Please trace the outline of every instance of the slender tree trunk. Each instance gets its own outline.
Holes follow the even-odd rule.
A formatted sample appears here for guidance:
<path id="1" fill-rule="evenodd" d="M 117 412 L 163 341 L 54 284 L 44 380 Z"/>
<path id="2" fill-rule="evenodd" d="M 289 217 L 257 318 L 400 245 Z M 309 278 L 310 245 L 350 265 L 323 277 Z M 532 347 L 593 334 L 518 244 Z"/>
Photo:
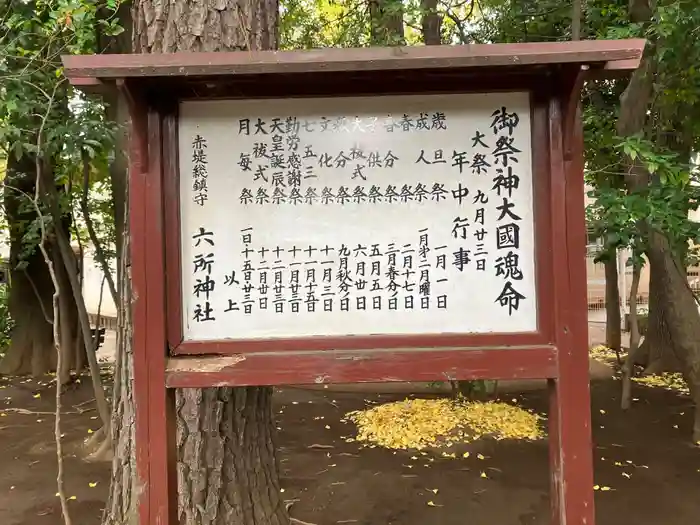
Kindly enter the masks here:
<path id="1" fill-rule="evenodd" d="M 630 306 L 630 345 L 628 353 L 623 366 L 623 370 L 621 404 L 622 409 L 627 410 L 631 405 L 631 381 L 634 371 L 635 358 L 639 345 L 640 337 L 637 310 L 637 297 L 640 280 L 642 265 L 636 262 L 638 257 L 634 257 L 635 263 L 634 263 L 629 304 Z"/>
<path id="2" fill-rule="evenodd" d="M 188 389 L 178 391 L 176 398 L 178 460 L 178 511 L 180 525 L 286 525 L 290 521 L 280 494 L 274 442 L 275 427 L 271 407 L 272 389 L 268 387 Z M 135 0 L 133 14 L 134 51 L 138 52 L 215 51 L 276 49 L 278 44 L 278 0 L 240 0 L 236 3 L 198 4 L 183 0 L 169 0 L 163 3 L 152 0 Z M 134 403 L 132 387 L 133 359 L 131 340 L 130 281 L 128 258 L 128 208 L 124 208 L 127 219 L 123 237 L 121 271 L 121 298 L 119 310 L 120 347 L 119 352 L 120 365 L 115 378 L 114 409 L 112 424 L 115 449 L 111 492 L 103 521 L 104 525 L 152 525 L 137 522 L 136 497 L 139 491 L 134 460 Z"/>
<path id="3" fill-rule="evenodd" d="M 620 360 L 621 344 L 621 295 L 619 288 L 619 283 L 616 257 L 614 257 L 615 249 L 609 249 L 611 254 L 603 261 L 605 273 L 605 295 L 606 317 L 606 346 L 614 350 L 618 359 L 618 365 Z"/>
<path id="4" fill-rule="evenodd" d="M 72 367 L 80 371 L 84 365 L 85 348 L 79 335 L 78 318 L 75 302 L 71 294 L 71 284 L 65 266 L 60 263 L 60 258 L 56 257 L 59 263 L 53 265 L 61 292 L 58 297 L 59 305 L 59 326 L 60 348 L 62 353 L 61 370 L 56 371 L 61 384 L 66 384 L 70 379 L 70 372 Z"/>
<path id="5" fill-rule="evenodd" d="M 581 39 L 581 30 L 582 24 L 583 6 L 584 0 L 573 0 L 572 5 L 572 12 L 571 35 L 571 39 L 575 41 Z"/>
<path id="6" fill-rule="evenodd" d="M 125 224 L 126 192 L 128 177 L 128 160 L 125 153 L 128 149 L 128 138 L 127 133 L 129 121 L 127 104 L 119 90 L 110 90 L 105 93 L 103 101 L 106 103 L 105 118 L 118 125 L 115 141 L 114 157 L 109 168 L 114 214 L 116 254 L 117 259 L 115 289 L 121 289 L 120 285 L 123 230 Z M 121 54 L 130 53 L 132 49 L 132 18 L 131 14 L 132 4 L 131 0 L 127 0 L 120 3 L 116 15 L 124 31 L 116 36 L 103 35 L 98 24 L 96 37 L 99 51 L 106 54 Z M 103 16 L 112 16 L 109 12 Z"/>

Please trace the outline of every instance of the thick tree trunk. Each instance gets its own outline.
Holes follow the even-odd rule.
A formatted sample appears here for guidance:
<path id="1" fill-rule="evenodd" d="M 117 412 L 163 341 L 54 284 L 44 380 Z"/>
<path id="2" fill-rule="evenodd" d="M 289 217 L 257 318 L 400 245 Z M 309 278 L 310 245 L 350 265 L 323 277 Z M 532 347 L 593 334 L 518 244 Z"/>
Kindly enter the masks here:
<path id="1" fill-rule="evenodd" d="M 52 315 L 50 280 L 41 254 L 37 251 L 28 258 L 27 271 L 12 269 L 10 275 L 8 309 L 15 324 L 11 337 L 11 341 L 4 357 L 0 362 L 0 375 L 19 375 L 30 374 L 34 376 L 40 376 L 55 369 L 56 357 L 53 342 L 52 327 L 45 315 Z M 21 248 L 17 247 L 17 242 L 12 242 L 10 249 L 11 261 Z M 41 293 L 38 297 L 35 289 Z"/>
<path id="2" fill-rule="evenodd" d="M 271 407 L 272 389 L 268 387 L 192 389 L 176 392 L 177 419 L 179 519 L 180 525 L 287 525 L 289 520 L 280 492 L 273 436 L 275 428 Z M 237 2 L 220 2 L 215 5 L 192 3 L 186 0 L 170 0 L 164 3 L 153 0 L 135 0 L 133 13 L 133 38 L 135 52 L 215 51 L 276 49 L 278 42 L 278 0 L 241 0 Z M 118 349 L 119 366 L 115 379 L 114 406 L 112 425 L 115 448 L 111 491 L 103 521 L 104 525 L 152 525 L 138 522 L 136 503 L 139 491 L 134 460 L 134 402 L 132 389 L 133 359 L 131 340 L 132 330 L 130 306 L 130 266 L 127 261 L 129 232 L 125 227 L 122 249 Z"/>
<path id="3" fill-rule="evenodd" d="M 634 363 L 645 367 L 645 374 L 651 374 L 663 371 L 679 371 L 683 368 L 674 351 L 670 330 L 667 319 L 667 314 L 664 308 L 663 288 L 664 284 L 663 268 L 650 262 L 649 299 L 649 309 L 645 337 L 635 357 Z"/>
<path id="4" fill-rule="evenodd" d="M 619 360 L 621 349 L 621 307 L 620 295 L 616 257 L 612 255 L 616 252 L 613 248 L 611 256 L 607 258 L 603 261 L 605 272 L 605 295 L 606 317 L 606 346 L 614 350 Z"/>
<path id="5" fill-rule="evenodd" d="M 103 516 L 103 525 L 151 525 L 139 524 L 137 503 L 140 489 L 137 479 L 135 451 L 135 406 L 133 394 L 133 362 L 131 306 L 132 302 L 131 287 L 131 271 L 128 228 L 129 208 L 125 205 L 124 212 L 125 225 L 118 229 L 125 231 L 121 242 L 123 254 L 119 262 L 119 274 L 123 277 L 119 282 L 120 301 L 117 307 L 117 353 L 112 398 L 112 409 L 111 432 L 113 449 L 112 470 L 112 478 L 110 492 Z M 123 196 L 128 199 L 128 192 Z"/>
<path id="6" fill-rule="evenodd" d="M 682 371 L 696 406 L 693 433 L 693 442 L 700 442 L 700 410 L 696 407 L 700 406 L 700 313 L 694 296 L 688 284 L 684 268 L 672 252 L 666 237 L 658 231 L 651 231 L 649 235 L 649 256 L 650 264 L 658 266 L 661 279 L 659 303 L 667 323 L 672 343 L 671 349 L 673 355 L 682 366 Z"/>
<path id="7" fill-rule="evenodd" d="M 53 340 L 53 316 L 52 297 L 54 290 L 46 263 L 38 247 L 29 254 L 23 240 L 27 227 L 37 218 L 29 200 L 34 198 L 36 174 L 34 158 L 25 154 L 19 161 L 11 154 L 7 162 L 7 174 L 5 180 L 5 209 L 10 231 L 10 292 L 8 308 L 15 323 L 10 345 L 0 364 L 0 374 L 17 375 L 28 374 L 39 376 L 55 370 L 57 358 Z M 60 347 L 64 351 L 63 368 L 58 377 L 63 384 L 69 380 L 69 370 L 76 370 L 84 364 L 84 355 L 75 344 L 74 329 L 76 317 L 76 306 L 70 295 L 70 288 L 66 288 L 66 292 L 61 298 L 60 332 L 66 336 L 61 339 L 66 345 Z M 47 245 L 50 256 L 54 258 L 59 278 L 63 276 L 62 263 L 54 238 L 49 227 Z M 68 224 L 60 224 L 66 233 Z"/>
<path id="8" fill-rule="evenodd" d="M 179 520 L 181 525 L 199 524 L 214 525 L 283 525 L 289 522 L 279 485 L 274 443 L 275 426 L 273 422 L 271 388 L 249 387 L 235 388 L 184 389 L 178 392 L 176 405 L 177 411 L 178 450 Z"/>

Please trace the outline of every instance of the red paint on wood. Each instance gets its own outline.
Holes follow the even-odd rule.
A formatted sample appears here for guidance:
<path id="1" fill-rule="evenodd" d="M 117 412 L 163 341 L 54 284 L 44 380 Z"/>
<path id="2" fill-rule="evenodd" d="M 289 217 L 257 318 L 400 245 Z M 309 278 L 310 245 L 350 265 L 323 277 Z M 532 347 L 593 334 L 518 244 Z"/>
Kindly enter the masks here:
<path id="1" fill-rule="evenodd" d="M 145 229 L 146 251 L 145 263 L 148 279 L 146 283 L 147 325 L 147 354 L 149 390 L 148 410 L 150 420 L 149 437 L 150 443 L 149 464 L 151 511 L 151 523 L 164 524 L 173 523 L 176 515 L 173 495 L 177 494 L 175 464 L 169 465 L 174 449 L 174 404 L 165 387 L 165 375 L 167 344 L 166 325 L 164 239 L 163 189 L 162 185 L 163 165 L 163 132 L 161 115 L 152 108 L 148 114 L 148 131 L 149 165 L 145 183 L 145 223 L 141 226 Z"/>
<path id="2" fill-rule="evenodd" d="M 130 103 L 130 113 L 132 118 L 129 202 L 130 210 L 130 226 L 134 375 L 134 396 L 136 407 L 136 461 L 141 490 L 139 497 L 139 510 L 140 522 L 146 524 L 172 524 L 174 515 L 170 496 L 176 488 L 175 470 L 167 465 L 171 458 L 172 447 L 168 446 L 174 438 L 173 404 L 165 385 L 165 309 L 163 284 L 164 266 L 162 247 L 164 236 L 162 225 L 161 164 L 161 130 L 159 115 L 149 110 L 139 93 L 127 88 L 125 92 Z"/>
<path id="3" fill-rule="evenodd" d="M 298 353 L 288 352 L 255 354 L 221 357 L 208 356 L 204 357 L 171 358 L 168 363 L 167 386 L 172 388 L 220 386 L 349 383 L 362 382 L 438 381 L 485 378 L 500 379 L 528 379 L 556 376 L 556 349 L 552 347 L 523 347 L 514 349 L 458 350 L 413 349 L 398 351 L 371 351 L 319 352 Z"/>
<path id="4" fill-rule="evenodd" d="M 138 501 L 142 524 L 175 524 L 176 471 L 173 441 L 175 437 L 172 391 L 165 388 L 191 387 L 469 379 L 515 379 L 548 378 L 551 392 L 550 443 L 552 525 L 594 525 L 585 287 L 585 234 L 580 116 L 573 115 L 581 79 L 579 67 L 541 69 L 540 65 L 524 77 L 509 67 L 507 76 L 486 78 L 485 83 L 500 79 L 503 86 L 533 91 L 532 130 L 538 312 L 538 332 L 515 334 L 429 334 L 414 336 L 315 337 L 278 340 L 182 342 L 180 234 L 176 111 L 169 107 L 159 114 L 142 100 L 154 89 L 155 83 L 139 83 L 139 93 L 128 90 L 133 124 L 131 166 L 132 279 L 134 290 L 134 387 L 136 403 L 136 462 L 143 489 Z M 413 55 L 414 63 L 397 66 L 392 56 L 376 70 L 428 67 L 425 56 Z M 290 64 L 255 63 L 245 71 L 266 66 L 283 78 L 286 71 L 304 66 L 303 60 Z M 389 76 L 378 78 L 372 87 L 382 93 L 390 92 Z M 175 354 L 210 354 L 166 359 L 166 338 Z M 446 89 L 451 92 L 467 89 L 453 78 Z M 190 65 L 196 69 L 203 54 L 193 54 Z M 338 87 L 339 77 L 323 86 L 327 91 Z M 162 55 L 170 68 L 180 57 Z M 560 57 L 559 62 L 577 63 L 582 58 Z M 296 95 L 305 94 L 297 75 Z M 540 85 L 532 83 L 533 74 L 541 73 Z M 127 57 L 122 73 L 135 65 Z M 495 64 L 480 63 L 482 73 Z M 287 85 L 277 81 L 278 96 Z M 227 94 L 235 94 L 228 78 Z M 483 82 L 468 86 L 476 92 Z M 350 61 L 345 66 L 351 79 Z M 251 72 L 249 90 L 254 90 Z"/>
<path id="5" fill-rule="evenodd" d="M 147 54 L 63 56 L 64 72 L 69 79 L 79 77 L 116 78 L 170 76 L 206 76 L 219 75 L 240 76 L 256 74 L 305 73 L 313 72 L 405 70 L 482 67 L 503 67 L 545 65 L 570 63 L 581 64 L 604 64 L 611 61 L 640 60 L 645 44 L 643 39 L 622 40 L 586 40 L 574 42 L 554 42 L 491 44 L 475 44 L 467 46 L 448 46 L 376 47 L 348 49 L 333 48 L 298 51 L 260 51 Z"/>
<path id="6" fill-rule="evenodd" d="M 138 478 L 142 489 L 138 497 L 139 518 L 141 523 L 150 523 L 150 431 L 150 406 L 148 362 L 146 284 L 148 279 L 146 260 L 146 233 L 143 227 L 146 219 L 145 194 L 145 179 L 148 166 L 147 119 L 147 108 L 137 93 L 133 92 L 123 83 L 122 90 L 128 103 L 131 116 L 129 183 L 130 246 L 133 332 L 132 345 L 134 364 L 135 442 L 136 465 Z"/>
<path id="7" fill-rule="evenodd" d="M 575 111 L 577 107 L 570 98 L 580 96 L 576 87 L 577 71 L 569 71 L 561 80 L 559 98 L 551 98 L 549 120 L 550 155 L 552 190 L 552 222 L 559 225 L 554 236 L 555 267 L 559 270 L 554 274 L 557 300 L 557 316 L 558 378 L 550 387 L 550 456 L 552 483 L 552 525 L 593 524 L 594 519 L 588 359 L 585 248 L 584 194 L 581 126 L 580 119 L 566 114 L 561 108 Z M 577 154 L 581 158 L 574 163 L 565 161 L 565 144 L 576 144 Z M 565 121 L 572 123 L 568 129 L 563 129 Z"/>
<path id="8" fill-rule="evenodd" d="M 378 352 L 399 348 L 456 347 L 469 348 L 508 347 L 530 345 L 545 345 L 550 343 L 549 338 L 539 333 L 516 333 L 512 334 L 440 334 L 343 336 L 278 339 L 201 341 L 186 341 L 174 348 L 171 354 L 176 355 L 231 355 L 253 353 L 280 352 L 296 352 L 346 350 L 372 350 Z"/>
<path id="9" fill-rule="evenodd" d="M 571 149 L 565 152 L 566 184 L 567 238 L 571 344 L 569 352 L 561 351 L 559 355 L 559 368 L 562 399 L 565 414 L 562 418 L 563 438 L 563 457 L 569 463 L 564 478 L 564 494 L 567 499 L 571 497 L 570 506 L 566 511 L 567 524 L 579 522 L 588 525 L 593 525 L 595 521 L 593 486 L 594 482 L 593 467 L 591 425 L 590 383 L 588 371 L 588 336 L 586 262 L 586 245 L 587 233 L 584 213 L 585 205 L 583 146 L 583 133 L 579 101 L 581 81 L 581 75 L 574 74 L 574 79 L 564 100 L 568 111 L 574 113 L 567 120 L 571 126 L 564 130 L 567 137 L 566 143 Z"/>

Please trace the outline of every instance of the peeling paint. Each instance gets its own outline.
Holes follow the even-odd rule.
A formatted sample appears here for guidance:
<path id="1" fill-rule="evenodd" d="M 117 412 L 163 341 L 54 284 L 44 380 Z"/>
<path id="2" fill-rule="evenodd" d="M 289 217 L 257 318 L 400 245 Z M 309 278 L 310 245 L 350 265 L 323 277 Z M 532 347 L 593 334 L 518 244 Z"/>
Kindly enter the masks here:
<path id="1" fill-rule="evenodd" d="M 246 360 L 245 355 L 239 354 L 231 356 L 174 358 L 168 360 L 167 369 L 168 372 L 192 372 L 215 373 L 222 371 L 239 363 Z"/>

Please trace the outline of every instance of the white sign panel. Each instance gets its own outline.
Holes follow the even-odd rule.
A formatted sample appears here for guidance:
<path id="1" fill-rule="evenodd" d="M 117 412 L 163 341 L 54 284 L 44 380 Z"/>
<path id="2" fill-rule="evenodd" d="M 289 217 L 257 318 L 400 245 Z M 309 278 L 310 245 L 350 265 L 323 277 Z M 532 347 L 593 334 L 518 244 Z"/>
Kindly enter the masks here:
<path id="1" fill-rule="evenodd" d="M 491 93 L 487 94 L 183 102 L 180 108 L 179 141 L 183 315 L 185 340 L 246 339 L 385 334 L 529 332 L 537 329 L 530 108 L 528 93 Z"/>

